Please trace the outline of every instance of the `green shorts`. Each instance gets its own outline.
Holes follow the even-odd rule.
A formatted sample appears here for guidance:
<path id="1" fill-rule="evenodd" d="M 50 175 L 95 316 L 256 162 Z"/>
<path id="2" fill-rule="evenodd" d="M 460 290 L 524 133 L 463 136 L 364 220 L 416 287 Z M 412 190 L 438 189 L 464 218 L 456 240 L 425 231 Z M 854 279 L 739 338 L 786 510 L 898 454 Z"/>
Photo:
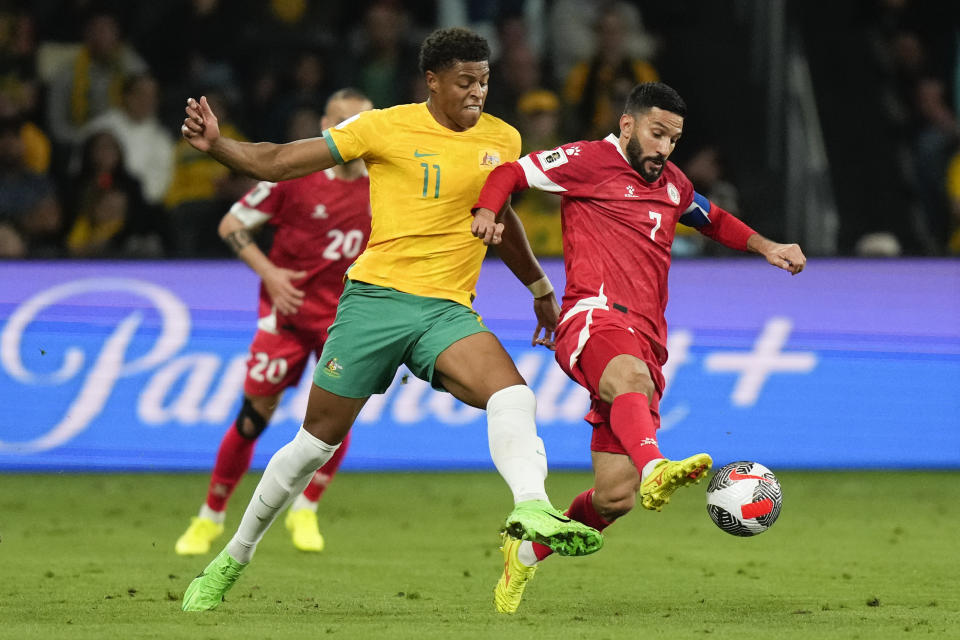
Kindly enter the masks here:
<path id="1" fill-rule="evenodd" d="M 401 364 L 406 364 L 414 375 L 432 384 L 435 389 L 444 390 L 433 378 L 436 360 L 440 353 L 458 340 L 476 333 L 489 331 L 475 311 L 461 304 L 445 299 L 418 296 L 371 284 L 347 279 L 345 288 L 338 304 L 335 322 L 331 326 L 314 374 L 314 383 L 325 390 L 344 397 L 361 398 L 386 391 Z"/>

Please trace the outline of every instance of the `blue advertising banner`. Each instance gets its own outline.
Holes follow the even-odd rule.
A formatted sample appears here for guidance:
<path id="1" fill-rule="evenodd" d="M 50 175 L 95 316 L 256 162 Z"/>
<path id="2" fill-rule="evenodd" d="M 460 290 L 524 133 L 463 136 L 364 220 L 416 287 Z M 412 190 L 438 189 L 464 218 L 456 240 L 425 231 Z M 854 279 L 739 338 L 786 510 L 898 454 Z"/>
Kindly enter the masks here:
<path id="1" fill-rule="evenodd" d="M 754 259 L 677 261 L 671 270 L 670 335 L 660 438 L 663 453 L 675 457 L 706 450 L 719 462 L 750 458 L 775 468 L 960 468 L 960 262 L 931 260 L 867 261 L 815 260 L 796 278 Z M 250 340 L 256 323 L 257 280 L 238 262 L 5 262 L 0 271 L 0 470 L 152 470 L 209 469 L 222 435 L 239 409 Z M 359 417 L 344 469 L 490 469 L 484 412 L 467 407 L 401 370 L 389 391 L 370 400 Z M 588 468 L 590 428 L 582 419 L 589 403 L 585 392 L 563 374 L 546 348 L 529 346 L 535 325 L 529 294 L 497 260 L 485 263 L 475 306 L 512 355 L 538 397 L 538 425 L 552 468 Z M 263 467 L 273 451 L 291 438 L 302 417 L 311 378 L 306 374 L 299 387 L 288 391 L 256 452 L 253 465 Z M 558 289 L 564 281 L 562 262 L 544 264 Z"/>

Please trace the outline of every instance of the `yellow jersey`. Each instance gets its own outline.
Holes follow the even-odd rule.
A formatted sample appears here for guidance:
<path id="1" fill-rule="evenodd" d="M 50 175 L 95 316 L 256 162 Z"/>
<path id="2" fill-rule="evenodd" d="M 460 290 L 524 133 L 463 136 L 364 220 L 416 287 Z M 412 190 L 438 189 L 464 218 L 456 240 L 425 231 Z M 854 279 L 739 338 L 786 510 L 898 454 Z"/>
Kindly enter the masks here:
<path id="1" fill-rule="evenodd" d="M 448 299 L 470 307 L 486 248 L 480 240 L 471 234 L 472 209 L 487 176 L 498 164 L 518 160 L 521 144 L 518 131 L 493 115 L 482 114 L 476 126 L 462 132 L 450 131 L 435 120 L 424 103 L 365 111 L 322 134 L 338 164 L 362 157 L 370 176 L 371 230 L 368 246 L 349 271 L 349 278 L 417 295 Z"/>

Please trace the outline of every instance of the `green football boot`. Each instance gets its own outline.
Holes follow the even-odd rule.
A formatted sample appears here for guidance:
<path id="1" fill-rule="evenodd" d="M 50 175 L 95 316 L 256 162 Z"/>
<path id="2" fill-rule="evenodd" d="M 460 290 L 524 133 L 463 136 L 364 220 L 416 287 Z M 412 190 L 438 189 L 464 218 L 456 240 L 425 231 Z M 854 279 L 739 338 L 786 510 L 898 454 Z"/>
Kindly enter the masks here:
<path id="1" fill-rule="evenodd" d="M 184 595 L 182 606 L 182 611 L 205 611 L 212 610 L 219 606 L 227 592 L 234 584 L 247 565 L 235 561 L 224 549 L 189 585 Z"/>
<path id="2" fill-rule="evenodd" d="M 516 539 L 528 540 L 545 545 L 561 556 L 579 556 L 591 554 L 599 550 L 604 543 L 600 532 L 566 516 L 554 508 L 549 502 L 541 500 L 530 500 L 517 503 L 513 511 L 506 520 L 504 531 Z"/>

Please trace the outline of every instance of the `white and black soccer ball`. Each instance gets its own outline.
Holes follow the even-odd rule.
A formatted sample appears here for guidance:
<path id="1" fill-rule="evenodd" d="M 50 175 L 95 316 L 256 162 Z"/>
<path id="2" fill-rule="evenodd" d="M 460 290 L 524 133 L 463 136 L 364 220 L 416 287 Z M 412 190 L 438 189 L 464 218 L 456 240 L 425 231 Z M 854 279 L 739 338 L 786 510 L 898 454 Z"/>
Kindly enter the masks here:
<path id="1" fill-rule="evenodd" d="M 732 535 L 747 537 L 762 533 L 772 526 L 780 514 L 782 503 L 782 494 L 781 487 L 775 475 L 765 466 L 756 462 L 739 461 L 728 464 L 717 471 L 709 483 L 706 494 L 707 502 L 707 510 L 715 524 L 724 531 Z"/>

